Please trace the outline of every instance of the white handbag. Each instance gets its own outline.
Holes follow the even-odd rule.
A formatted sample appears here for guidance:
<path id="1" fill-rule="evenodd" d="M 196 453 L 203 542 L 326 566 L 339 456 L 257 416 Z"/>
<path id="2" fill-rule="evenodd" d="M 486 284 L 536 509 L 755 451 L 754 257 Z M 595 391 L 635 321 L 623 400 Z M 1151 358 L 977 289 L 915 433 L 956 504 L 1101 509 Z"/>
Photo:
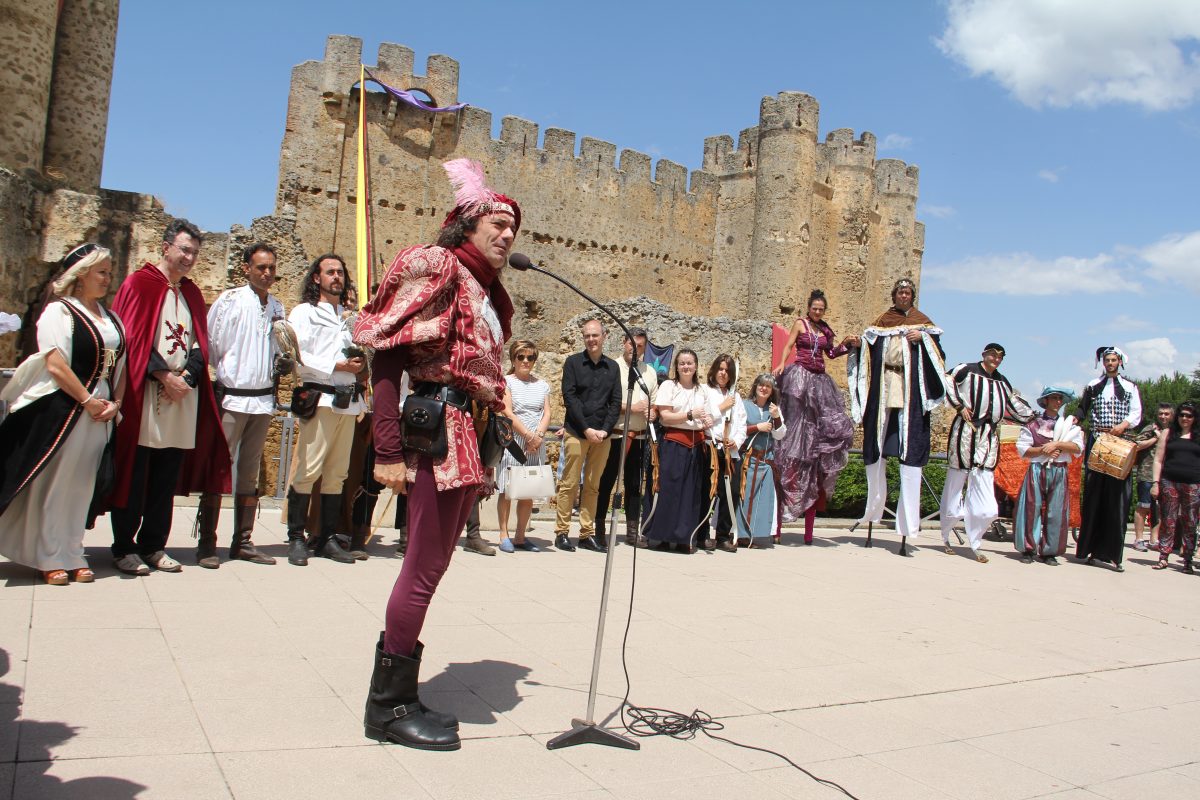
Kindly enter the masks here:
<path id="1" fill-rule="evenodd" d="M 549 465 L 529 466 L 511 465 L 506 468 L 506 473 L 505 497 L 510 500 L 543 499 L 554 497 L 556 493 L 556 486 L 553 469 Z"/>

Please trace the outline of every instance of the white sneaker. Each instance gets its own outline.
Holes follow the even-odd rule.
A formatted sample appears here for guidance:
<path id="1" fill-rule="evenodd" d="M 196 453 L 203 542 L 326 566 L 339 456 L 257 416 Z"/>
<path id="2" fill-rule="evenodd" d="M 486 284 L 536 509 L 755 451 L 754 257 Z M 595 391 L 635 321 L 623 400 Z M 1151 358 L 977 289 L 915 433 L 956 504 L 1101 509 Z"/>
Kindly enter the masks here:
<path id="1" fill-rule="evenodd" d="M 163 551 L 158 551 L 146 557 L 145 561 L 159 571 L 174 573 L 182 572 L 182 565 L 178 562 L 171 558 Z"/>
<path id="2" fill-rule="evenodd" d="M 131 553 L 114 560 L 114 565 L 120 572 L 131 575 L 140 576 L 148 575 L 150 571 L 146 563 L 136 554 Z"/>

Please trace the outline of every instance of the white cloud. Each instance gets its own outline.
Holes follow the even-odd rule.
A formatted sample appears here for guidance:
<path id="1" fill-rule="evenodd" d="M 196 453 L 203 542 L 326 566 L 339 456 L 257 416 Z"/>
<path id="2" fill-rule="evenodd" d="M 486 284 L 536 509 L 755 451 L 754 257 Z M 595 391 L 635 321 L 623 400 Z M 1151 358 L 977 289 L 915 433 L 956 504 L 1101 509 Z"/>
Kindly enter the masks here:
<path id="1" fill-rule="evenodd" d="M 926 215 L 940 219 L 945 219 L 954 216 L 956 210 L 953 206 L 939 205 L 930 205 L 922 204 L 919 210 L 921 214 Z"/>
<path id="2" fill-rule="evenodd" d="M 1129 103 L 1157 111 L 1185 106 L 1193 101 L 1200 90 L 1200 61 L 1193 52 L 1200 37 L 1200 4 L 1193 0 L 1149 0 L 1106 2 L 1088 0 L 948 0 L 947 27 L 937 42 L 943 53 L 964 65 L 975 76 L 990 76 L 1023 103 L 1032 107 L 1096 106 L 1109 103 Z"/>
<path id="3" fill-rule="evenodd" d="M 1143 330 L 1155 327 L 1153 324 L 1147 321 L 1134 318 L 1126 314 L 1122 313 L 1109 320 L 1105 320 L 1103 324 L 1091 329 L 1093 333 L 1108 331 L 1130 331 Z"/>
<path id="4" fill-rule="evenodd" d="M 1178 359 L 1179 352 L 1169 338 L 1158 337 L 1149 339 L 1130 341 L 1122 348 L 1128 356 L 1127 372 L 1131 377 L 1140 379 L 1153 378 L 1174 373 L 1177 370 L 1183 371 L 1190 370 L 1191 366 L 1181 364 Z"/>
<path id="5" fill-rule="evenodd" d="M 1114 256 L 1101 254 L 1091 258 L 1064 256 L 1053 259 L 1039 259 L 1026 252 L 970 257 L 949 264 L 925 266 L 922 271 L 922 288 L 942 288 L 961 292 L 1031 296 L 1041 296 L 1067 294 L 1096 294 L 1114 292 L 1141 292 L 1141 285 L 1127 278 Z"/>
<path id="6" fill-rule="evenodd" d="M 1056 184 L 1060 181 L 1061 175 L 1067 169 L 1064 167 L 1059 167 L 1054 169 L 1042 169 L 1037 172 L 1037 176 L 1038 178 L 1047 182 Z"/>
<path id="7" fill-rule="evenodd" d="M 1158 242 L 1140 250 L 1138 254 L 1148 265 L 1147 273 L 1155 279 L 1166 282 L 1176 282 L 1193 291 L 1200 291 L 1200 230 L 1185 234 L 1172 234 L 1165 237 Z"/>
<path id="8" fill-rule="evenodd" d="M 904 150 L 911 146 L 913 138 L 896 133 L 888 133 L 878 145 L 879 151 L 885 151 Z"/>

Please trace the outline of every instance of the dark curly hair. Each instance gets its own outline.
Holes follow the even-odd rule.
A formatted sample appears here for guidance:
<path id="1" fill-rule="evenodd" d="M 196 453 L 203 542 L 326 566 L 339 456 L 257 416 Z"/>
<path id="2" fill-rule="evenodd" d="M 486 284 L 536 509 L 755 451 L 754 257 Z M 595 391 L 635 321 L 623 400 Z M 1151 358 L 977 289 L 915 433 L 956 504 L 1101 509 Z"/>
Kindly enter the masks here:
<path id="1" fill-rule="evenodd" d="M 313 279 L 319 274 L 321 264 L 324 260 L 331 259 L 337 260 L 341 265 L 345 274 L 343 289 L 338 301 L 343 304 L 348 294 L 353 291 L 352 282 L 344 260 L 340 255 L 329 253 L 319 256 L 313 261 L 305 276 L 301 290 L 301 301 L 316 305 L 320 300 L 320 290 L 319 283 Z"/>
<path id="2" fill-rule="evenodd" d="M 448 249 L 453 249 L 463 244 L 475 230 L 481 214 L 469 219 L 458 217 L 448 225 L 442 228 L 437 238 L 436 245 Z"/>

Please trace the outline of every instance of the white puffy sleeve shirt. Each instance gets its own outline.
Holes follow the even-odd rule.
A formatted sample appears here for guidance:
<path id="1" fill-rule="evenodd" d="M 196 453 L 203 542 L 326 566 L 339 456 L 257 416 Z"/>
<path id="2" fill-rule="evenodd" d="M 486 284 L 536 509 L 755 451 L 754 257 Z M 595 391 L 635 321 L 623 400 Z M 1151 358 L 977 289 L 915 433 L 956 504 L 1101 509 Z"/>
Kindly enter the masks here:
<path id="1" fill-rule="evenodd" d="M 208 326 L 210 344 L 209 359 L 215 371 L 216 381 L 227 387 L 239 389 L 261 389 L 274 387 L 273 367 L 275 352 L 270 328 L 274 321 L 284 318 L 284 307 L 274 295 L 269 295 L 265 305 L 249 285 L 223 292 L 208 310 Z M 225 410 L 248 414 L 272 414 L 275 410 L 273 393 L 254 397 L 226 396 L 222 405 Z"/>
<path id="2" fill-rule="evenodd" d="M 342 307 L 322 302 L 315 304 L 300 302 L 290 313 L 288 320 L 296 335 L 302 363 L 299 367 L 301 381 L 338 386 L 355 383 L 355 375 L 349 372 L 335 371 L 335 363 L 347 359 L 343 349 L 352 345 L 351 332 L 342 319 Z M 355 400 L 345 409 L 333 408 L 336 413 L 357 415 L 363 408 L 362 400 Z M 333 395 L 322 392 L 319 407 L 333 407 Z"/>

